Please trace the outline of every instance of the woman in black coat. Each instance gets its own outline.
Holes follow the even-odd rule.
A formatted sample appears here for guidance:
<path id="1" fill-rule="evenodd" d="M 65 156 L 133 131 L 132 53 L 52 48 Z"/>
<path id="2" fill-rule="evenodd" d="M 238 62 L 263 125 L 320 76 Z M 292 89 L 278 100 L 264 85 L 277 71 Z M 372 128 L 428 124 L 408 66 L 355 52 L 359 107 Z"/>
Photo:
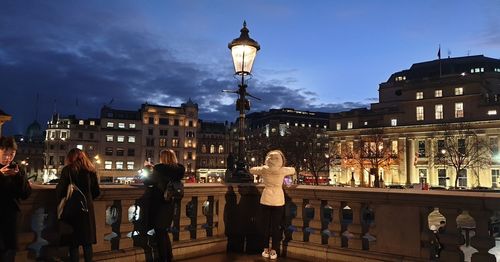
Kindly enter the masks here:
<path id="1" fill-rule="evenodd" d="M 165 201 L 164 194 L 167 184 L 172 181 L 180 181 L 184 176 L 185 170 L 184 166 L 178 163 L 174 150 L 164 150 L 160 152 L 160 163 L 152 167 L 152 173 L 145 179 L 144 183 L 149 186 L 146 193 L 150 196 L 149 206 L 148 225 L 154 229 L 158 249 L 159 261 L 172 261 L 173 257 L 172 252 L 172 248 L 170 239 L 168 235 L 168 230 L 172 224 L 174 212 L 174 203 Z M 145 166 L 151 168 L 151 164 Z"/>
<path id="2" fill-rule="evenodd" d="M 96 232 L 95 217 L 93 205 L 93 199 L 100 195 L 100 190 L 97 179 L 95 167 L 83 151 L 79 149 L 75 148 L 70 150 L 66 158 L 66 166 L 62 169 L 60 181 L 56 187 L 57 198 L 59 203 L 62 198 L 66 197 L 68 185 L 72 182 L 78 187 L 85 196 L 87 202 L 88 212 L 83 212 L 77 216 L 62 221 L 71 227 L 70 233 L 63 233 L 61 236 L 61 244 L 69 247 L 70 261 L 79 261 L 79 245 L 83 247 L 85 262 L 92 262 L 92 244 L 96 244 Z"/>

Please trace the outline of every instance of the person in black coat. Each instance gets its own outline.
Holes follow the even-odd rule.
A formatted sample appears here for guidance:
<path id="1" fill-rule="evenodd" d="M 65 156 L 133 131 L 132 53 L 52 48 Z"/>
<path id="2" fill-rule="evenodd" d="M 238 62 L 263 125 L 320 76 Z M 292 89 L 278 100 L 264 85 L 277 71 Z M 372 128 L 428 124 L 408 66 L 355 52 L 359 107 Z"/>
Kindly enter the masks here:
<path id="1" fill-rule="evenodd" d="M 18 165 L 12 162 L 16 154 L 17 149 L 17 145 L 13 137 L 0 137 L 0 206 L 2 209 L 2 213 L 0 216 L 0 261 L 14 261 L 17 247 L 17 228 L 18 214 L 20 210 L 19 205 L 19 199 L 27 199 L 31 193 L 31 188 L 25 173 L 21 170 L 20 170 Z"/>
<path id="2" fill-rule="evenodd" d="M 93 199 L 100 195 L 100 190 L 97 179 L 95 167 L 83 151 L 77 148 L 70 150 L 66 158 L 66 165 L 62 170 L 59 182 L 56 187 L 56 191 L 58 203 L 66 196 L 68 187 L 71 181 L 78 187 L 85 196 L 87 203 L 88 211 L 73 218 L 63 220 L 62 222 L 70 226 L 71 228 L 70 232 L 63 232 L 61 236 L 61 245 L 69 246 L 70 261 L 79 261 L 79 245 L 83 247 L 85 262 L 92 262 L 92 244 L 96 244 L 96 232 L 95 217 L 93 205 Z"/>
<path id="3" fill-rule="evenodd" d="M 150 197 L 149 206 L 148 225 L 155 230 L 155 238 L 157 243 L 159 259 L 154 261 L 172 261 L 173 257 L 172 252 L 172 247 L 170 239 L 168 235 L 168 230 L 172 224 L 174 212 L 174 203 L 165 201 L 164 196 L 163 197 L 167 184 L 171 181 L 180 181 L 184 177 L 185 171 L 184 166 L 178 163 L 174 150 L 162 150 L 160 153 L 160 164 L 158 164 L 153 167 L 150 163 L 146 163 L 146 168 L 152 169 L 152 173 L 147 176 L 144 182 L 148 187 L 146 192 Z"/>

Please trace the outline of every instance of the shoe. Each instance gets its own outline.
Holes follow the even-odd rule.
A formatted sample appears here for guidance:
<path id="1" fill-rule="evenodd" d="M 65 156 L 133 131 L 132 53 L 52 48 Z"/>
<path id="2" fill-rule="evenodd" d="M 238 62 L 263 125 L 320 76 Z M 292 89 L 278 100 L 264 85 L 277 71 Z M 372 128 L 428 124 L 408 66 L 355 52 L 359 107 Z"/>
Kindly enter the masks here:
<path id="1" fill-rule="evenodd" d="M 278 256 L 275 250 L 271 250 L 269 254 L 269 258 L 275 260 L 273 259 L 277 259 L 277 255 Z"/>
<path id="2" fill-rule="evenodd" d="M 269 249 L 267 248 L 266 247 L 262 253 L 262 256 L 265 258 L 269 258 L 270 254 L 269 253 Z"/>

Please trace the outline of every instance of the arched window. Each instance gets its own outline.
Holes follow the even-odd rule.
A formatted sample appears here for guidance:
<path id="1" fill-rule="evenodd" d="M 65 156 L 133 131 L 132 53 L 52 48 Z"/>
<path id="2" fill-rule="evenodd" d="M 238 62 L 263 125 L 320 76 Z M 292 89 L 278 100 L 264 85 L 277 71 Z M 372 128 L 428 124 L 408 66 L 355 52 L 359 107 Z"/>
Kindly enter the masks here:
<path id="1" fill-rule="evenodd" d="M 224 152 L 224 147 L 221 145 L 219 145 L 218 152 L 219 154 L 223 154 Z"/>
<path id="2" fill-rule="evenodd" d="M 212 145 L 210 145 L 210 152 L 211 154 L 215 153 L 215 147 L 212 143 Z"/>

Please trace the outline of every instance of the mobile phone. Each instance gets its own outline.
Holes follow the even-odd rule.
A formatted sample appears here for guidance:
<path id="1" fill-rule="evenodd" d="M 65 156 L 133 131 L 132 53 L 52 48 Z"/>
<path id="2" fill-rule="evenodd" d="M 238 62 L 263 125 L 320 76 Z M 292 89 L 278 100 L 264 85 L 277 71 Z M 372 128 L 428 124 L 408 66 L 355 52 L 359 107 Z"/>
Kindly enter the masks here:
<path id="1" fill-rule="evenodd" d="M 18 165 L 16 163 L 12 162 L 11 162 L 8 167 L 10 169 L 15 169 Z"/>

